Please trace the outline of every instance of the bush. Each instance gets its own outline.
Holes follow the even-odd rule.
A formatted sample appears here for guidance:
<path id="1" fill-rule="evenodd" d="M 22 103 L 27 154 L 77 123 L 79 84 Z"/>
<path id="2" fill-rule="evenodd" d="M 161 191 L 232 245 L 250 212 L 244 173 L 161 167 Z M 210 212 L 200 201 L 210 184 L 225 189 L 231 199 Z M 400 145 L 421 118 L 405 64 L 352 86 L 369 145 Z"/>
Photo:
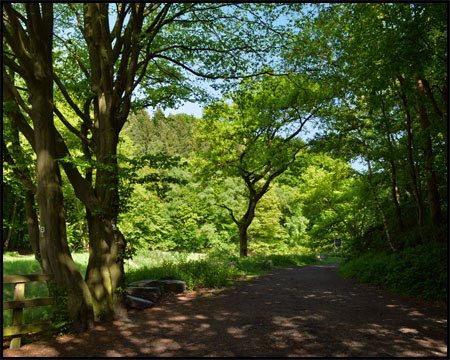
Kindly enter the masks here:
<path id="1" fill-rule="evenodd" d="M 424 245 L 406 249 L 400 253 L 391 254 L 383 253 L 367 253 L 359 257 L 348 260 L 339 266 L 339 273 L 345 277 L 351 277 L 363 282 L 382 285 L 395 293 L 408 295 L 412 295 L 431 300 L 447 301 L 447 248 L 444 246 L 433 244 Z"/>

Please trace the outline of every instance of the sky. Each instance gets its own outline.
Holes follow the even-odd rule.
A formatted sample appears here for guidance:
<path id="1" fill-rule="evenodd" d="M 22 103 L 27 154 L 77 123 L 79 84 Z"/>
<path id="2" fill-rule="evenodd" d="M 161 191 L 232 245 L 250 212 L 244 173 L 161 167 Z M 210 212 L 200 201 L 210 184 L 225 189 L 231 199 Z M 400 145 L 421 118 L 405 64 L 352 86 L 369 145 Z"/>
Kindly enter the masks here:
<path id="1" fill-rule="evenodd" d="M 164 114 L 166 117 L 170 114 L 176 114 L 183 113 L 195 116 L 197 118 L 201 118 L 202 116 L 203 109 L 199 104 L 190 102 L 186 102 L 186 103 L 177 109 L 170 108 L 168 109 L 163 110 Z M 152 112 L 150 109 L 150 113 Z"/>

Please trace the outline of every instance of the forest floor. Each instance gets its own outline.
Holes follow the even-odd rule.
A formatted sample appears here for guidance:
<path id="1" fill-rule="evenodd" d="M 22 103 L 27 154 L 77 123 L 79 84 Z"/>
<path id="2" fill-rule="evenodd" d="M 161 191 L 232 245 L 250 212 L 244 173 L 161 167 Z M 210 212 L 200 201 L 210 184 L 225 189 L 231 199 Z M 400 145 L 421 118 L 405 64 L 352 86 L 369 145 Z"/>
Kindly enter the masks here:
<path id="1" fill-rule="evenodd" d="M 17 350 L 3 349 L 3 356 L 76 357 L 148 356 L 185 357 L 197 356 L 234 357 L 285 357 L 289 356 L 302 357 L 308 356 L 331 357 L 448 357 L 447 308 L 409 297 L 392 295 L 377 287 L 342 278 L 337 274 L 337 264 L 331 263 L 303 267 L 281 268 L 223 291 L 208 289 L 167 295 L 155 307 L 144 310 L 131 310 L 129 314 L 130 322 L 98 323 L 93 330 L 81 334 L 60 336 L 27 344 Z"/>

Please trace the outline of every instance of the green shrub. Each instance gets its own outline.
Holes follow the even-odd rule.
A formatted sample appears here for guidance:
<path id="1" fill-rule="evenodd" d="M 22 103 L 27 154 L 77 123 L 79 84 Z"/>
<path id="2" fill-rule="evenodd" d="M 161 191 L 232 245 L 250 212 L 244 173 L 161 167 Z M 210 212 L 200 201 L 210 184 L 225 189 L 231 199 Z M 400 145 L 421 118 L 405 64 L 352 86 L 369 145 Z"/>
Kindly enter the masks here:
<path id="1" fill-rule="evenodd" d="M 351 277 L 363 282 L 382 285 L 394 292 L 399 294 L 412 295 L 427 299 L 438 300 L 447 300 L 447 251 L 446 247 L 434 244 L 423 245 L 412 248 L 408 248 L 401 252 L 393 254 L 379 253 L 367 253 L 357 258 L 350 259 L 342 264 L 339 268 L 339 273 L 345 277 Z"/>

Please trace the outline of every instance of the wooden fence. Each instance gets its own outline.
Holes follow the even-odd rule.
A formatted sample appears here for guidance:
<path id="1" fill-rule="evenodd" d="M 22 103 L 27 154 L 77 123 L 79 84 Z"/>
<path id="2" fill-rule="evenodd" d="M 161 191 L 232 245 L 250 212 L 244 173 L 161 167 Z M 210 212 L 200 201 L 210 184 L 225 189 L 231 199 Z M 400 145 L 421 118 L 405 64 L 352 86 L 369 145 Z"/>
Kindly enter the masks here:
<path id="1" fill-rule="evenodd" d="M 55 304 L 55 299 L 51 297 L 46 298 L 24 299 L 25 284 L 27 282 L 54 280 L 54 274 L 34 274 L 30 275 L 21 275 L 3 276 L 3 283 L 15 283 L 14 296 L 12 301 L 3 302 L 3 310 L 12 309 L 12 325 L 7 327 L 3 328 L 3 337 L 12 336 L 13 337 L 10 343 L 10 349 L 16 349 L 21 347 L 21 335 L 32 332 L 37 332 L 52 328 L 52 322 L 48 321 L 30 324 L 22 324 L 23 312 L 23 308 L 28 307 L 33 307 L 51 305 Z"/>

